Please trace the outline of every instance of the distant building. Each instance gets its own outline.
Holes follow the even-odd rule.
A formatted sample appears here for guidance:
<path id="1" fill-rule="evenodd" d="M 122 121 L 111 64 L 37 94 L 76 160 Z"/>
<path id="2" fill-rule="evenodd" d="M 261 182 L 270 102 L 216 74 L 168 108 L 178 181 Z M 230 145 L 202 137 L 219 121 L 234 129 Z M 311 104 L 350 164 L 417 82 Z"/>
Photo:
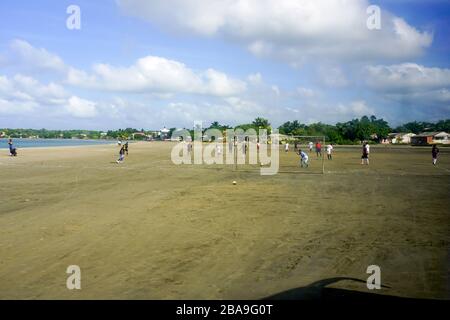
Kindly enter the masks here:
<path id="1" fill-rule="evenodd" d="M 388 143 L 397 144 L 410 144 L 411 142 L 411 138 L 415 136 L 417 136 L 413 133 L 390 133 L 388 136 L 387 141 Z"/>
<path id="2" fill-rule="evenodd" d="M 420 146 L 421 145 L 442 144 L 450 144 L 450 134 L 449 134 L 445 132 L 423 132 L 418 135 L 411 137 L 411 144 L 414 145 Z"/>
<path id="3" fill-rule="evenodd" d="M 170 129 L 168 129 L 165 127 L 159 131 L 159 136 L 161 140 L 164 140 L 169 139 L 170 131 Z"/>

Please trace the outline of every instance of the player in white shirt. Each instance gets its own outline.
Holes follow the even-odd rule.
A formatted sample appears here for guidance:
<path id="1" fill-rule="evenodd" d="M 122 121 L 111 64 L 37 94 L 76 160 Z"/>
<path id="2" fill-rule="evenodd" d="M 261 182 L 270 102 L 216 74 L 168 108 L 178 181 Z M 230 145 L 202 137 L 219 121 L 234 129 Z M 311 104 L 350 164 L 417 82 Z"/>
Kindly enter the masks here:
<path id="1" fill-rule="evenodd" d="M 334 148 L 333 148 L 332 144 L 330 144 L 326 146 L 326 148 L 327 156 L 328 160 L 332 160 L 332 153 Z"/>
<path id="2" fill-rule="evenodd" d="M 288 152 L 289 150 L 289 145 L 288 141 L 285 145 L 285 152 Z"/>
<path id="3" fill-rule="evenodd" d="M 300 155 L 301 159 L 301 165 L 302 169 L 304 167 L 308 168 L 309 164 L 308 163 L 309 158 L 307 154 L 305 153 L 307 152 L 305 152 L 300 149 L 298 153 Z"/>

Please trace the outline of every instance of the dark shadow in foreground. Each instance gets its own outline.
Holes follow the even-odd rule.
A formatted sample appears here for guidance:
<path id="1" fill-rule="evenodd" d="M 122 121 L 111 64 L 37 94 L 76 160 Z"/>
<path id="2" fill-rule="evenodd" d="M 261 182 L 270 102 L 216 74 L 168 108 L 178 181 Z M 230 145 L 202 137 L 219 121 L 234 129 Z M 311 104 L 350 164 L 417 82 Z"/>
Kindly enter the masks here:
<path id="1" fill-rule="evenodd" d="M 262 300 L 334 300 L 357 301 L 375 300 L 380 301 L 406 301 L 410 302 L 415 301 L 424 301 L 421 299 L 405 298 L 387 295 L 363 292 L 352 290 L 332 288 L 327 288 L 328 285 L 344 280 L 348 280 L 363 283 L 366 285 L 366 281 L 354 278 L 344 277 L 337 277 L 320 280 L 304 287 L 300 287 L 288 290 L 263 298 Z M 381 286 L 385 288 L 390 288 L 387 286 Z"/>

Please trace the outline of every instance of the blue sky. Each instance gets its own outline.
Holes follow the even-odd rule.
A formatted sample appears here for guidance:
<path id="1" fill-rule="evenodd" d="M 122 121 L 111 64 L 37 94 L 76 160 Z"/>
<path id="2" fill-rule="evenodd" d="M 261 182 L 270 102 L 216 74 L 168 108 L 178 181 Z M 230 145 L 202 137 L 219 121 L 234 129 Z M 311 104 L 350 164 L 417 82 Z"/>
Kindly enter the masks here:
<path id="1" fill-rule="evenodd" d="M 127 127 L 154 129 L 162 127 L 192 127 L 194 120 L 202 120 L 206 125 L 213 121 L 231 125 L 249 122 L 257 116 L 267 117 L 275 127 L 290 119 L 306 123 L 317 122 L 333 123 L 372 114 L 386 119 L 393 125 L 413 120 L 433 121 L 450 117 L 450 43 L 449 34 L 450 2 L 435 0 L 423 2 L 411 0 L 369 2 L 365 0 L 240 0 L 213 1 L 187 0 L 47 1 L 17 1 L 3 0 L 0 6 L 0 127 L 65 129 L 78 128 L 102 130 Z M 71 5 L 80 7 L 80 30 L 68 30 L 66 8 Z M 369 5 L 379 5 L 381 24 L 379 29 L 369 30 L 366 24 L 369 15 L 366 10 Z"/>

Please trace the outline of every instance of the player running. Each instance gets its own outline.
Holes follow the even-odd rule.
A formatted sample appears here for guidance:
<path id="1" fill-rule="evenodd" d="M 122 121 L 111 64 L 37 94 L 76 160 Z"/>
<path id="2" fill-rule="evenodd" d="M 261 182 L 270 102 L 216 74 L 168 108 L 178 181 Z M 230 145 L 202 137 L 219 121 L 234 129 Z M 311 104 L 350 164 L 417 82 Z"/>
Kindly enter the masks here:
<path id="1" fill-rule="evenodd" d="M 120 149 L 119 153 L 119 157 L 117 161 L 115 162 L 119 163 L 123 162 L 125 155 L 125 146 L 122 146 Z"/>

